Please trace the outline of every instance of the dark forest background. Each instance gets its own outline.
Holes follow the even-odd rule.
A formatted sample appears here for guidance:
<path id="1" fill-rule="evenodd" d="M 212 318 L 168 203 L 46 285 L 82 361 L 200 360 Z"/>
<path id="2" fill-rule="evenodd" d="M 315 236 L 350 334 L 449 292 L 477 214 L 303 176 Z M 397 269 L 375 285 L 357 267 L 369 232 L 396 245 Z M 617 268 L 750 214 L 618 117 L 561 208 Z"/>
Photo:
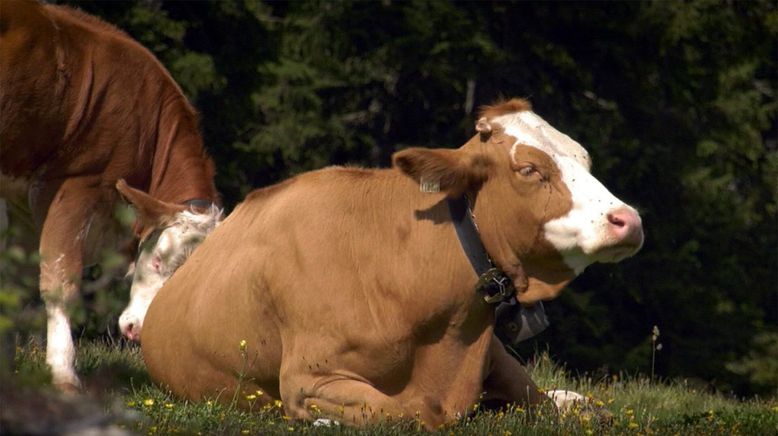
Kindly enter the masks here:
<path id="1" fill-rule="evenodd" d="M 651 370 L 653 325 L 660 329 L 654 372 L 665 378 L 689 378 L 710 387 L 743 394 L 776 394 L 778 388 L 778 223 L 776 219 L 778 171 L 777 106 L 778 11 L 774 1 L 545 2 L 351 1 L 264 2 L 249 0 L 198 2 L 149 0 L 137 2 L 67 1 L 122 28 L 157 55 L 198 109 L 207 146 L 218 166 L 217 185 L 229 210 L 249 192 L 300 172 L 334 164 L 387 166 L 392 152 L 408 146 L 459 147 L 473 134 L 478 106 L 511 96 L 529 97 L 537 113 L 588 148 L 594 160 L 593 173 L 619 197 L 640 209 L 648 239 L 641 253 L 619 265 L 593 265 L 561 297 L 546 305 L 553 326 L 518 350 L 525 357 L 544 349 L 570 369 L 600 375 Z"/>

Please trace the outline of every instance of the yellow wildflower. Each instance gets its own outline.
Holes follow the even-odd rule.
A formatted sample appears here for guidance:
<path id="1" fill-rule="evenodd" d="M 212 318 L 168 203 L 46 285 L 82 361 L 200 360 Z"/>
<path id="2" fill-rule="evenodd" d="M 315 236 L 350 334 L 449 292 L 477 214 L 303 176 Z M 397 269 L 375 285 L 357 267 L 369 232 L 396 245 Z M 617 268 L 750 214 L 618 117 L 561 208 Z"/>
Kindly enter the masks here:
<path id="1" fill-rule="evenodd" d="M 245 351 L 247 347 L 247 341 L 244 339 L 240 341 L 239 344 L 240 351 Z"/>
<path id="2" fill-rule="evenodd" d="M 259 397 L 264 395 L 263 391 L 261 390 L 257 390 L 256 393 L 257 396 Z"/>
<path id="3" fill-rule="evenodd" d="M 242 429 L 244 430 L 241 430 L 241 434 L 250 434 L 250 430 L 246 429 Z"/>
<path id="4" fill-rule="evenodd" d="M 175 406 L 171 403 L 165 403 L 164 406 L 167 409 L 171 409 Z"/>
<path id="5" fill-rule="evenodd" d="M 639 424 L 633 421 L 628 423 L 628 428 L 632 429 L 635 429 L 639 427 Z"/>
<path id="6" fill-rule="evenodd" d="M 274 403 L 275 407 L 281 409 L 283 406 L 283 404 L 281 400 L 275 400 Z"/>
<path id="7" fill-rule="evenodd" d="M 595 402 L 595 406 L 600 407 L 604 407 L 605 403 L 604 402 L 600 400 L 596 400 Z"/>
<path id="8" fill-rule="evenodd" d="M 252 401 L 256 400 L 257 396 L 254 394 L 250 394 L 246 396 L 246 398 L 248 401 Z"/>
<path id="9" fill-rule="evenodd" d="M 144 400 L 143 404 L 148 407 L 149 407 L 153 406 L 155 402 L 153 399 L 149 398 L 148 398 Z"/>

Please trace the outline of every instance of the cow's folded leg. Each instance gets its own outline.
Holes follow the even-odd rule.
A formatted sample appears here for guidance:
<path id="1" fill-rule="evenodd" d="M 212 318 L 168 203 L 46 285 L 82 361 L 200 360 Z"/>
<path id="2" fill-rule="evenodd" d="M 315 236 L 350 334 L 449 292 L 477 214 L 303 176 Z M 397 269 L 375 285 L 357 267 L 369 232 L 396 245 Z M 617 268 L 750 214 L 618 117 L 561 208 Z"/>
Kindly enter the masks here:
<path id="1" fill-rule="evenodd" d="M 508 354 L 500 340 L 495 335 L 492 342 L 490 350 L 491 370 L 484 382 L 484 393 L 483 404 L 492 407 L 503 407 L 509 404 L 514 404 L 524 407 L 531 407 L 551 403 L 550 399 L 538 387 L 530 377 L 524 367 L 514 358 Z"/>
<path id="2" fill-rule="evenodd" d="M 341 375 L 303 375 L 287 378 L 286 383 L 282 383 L 282 396 L 286 411 L 292 418 L 313 421 L 319 419 L 328 419 L 351 425 L 361 425 L 413 417 L 397 400 L 384 394 L 365 381 Z"/>

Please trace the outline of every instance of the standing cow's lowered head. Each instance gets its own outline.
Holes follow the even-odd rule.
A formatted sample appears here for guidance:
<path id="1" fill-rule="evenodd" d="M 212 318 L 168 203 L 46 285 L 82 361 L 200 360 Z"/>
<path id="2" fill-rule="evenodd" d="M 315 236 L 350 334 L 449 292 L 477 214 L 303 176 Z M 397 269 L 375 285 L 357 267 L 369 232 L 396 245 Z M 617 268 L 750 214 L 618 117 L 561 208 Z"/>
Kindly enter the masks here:
<path id="1" fill-rule="evenodd" d="M 201 211 L 190 205 L 169 203 L 159 200 L 140 190 L 131 187 L 123 180 L 119 180 L 116 185 L 117 190 L 136 208 L 138 221 L 137 230 L 139 239 L 138 253 L 127 274 L 132 280 L 129 303 L 120 316 L 119 321 L 120 330 L 125 338 L 139 342 L 144 318 L 149 305 L 163 284 L 186 260 L 208 234 L 212 232 L 223 218 L 223 210 L 211 202 Z"/>
<path id="2" fill-rule="evenodd" d="M 526 305 L 552 298 L 591 262 L 620 260 L 639 251 L 644 237 L 638 212 L 610 194 L 590 173 L 587 151 L 534 114 L 524 100 L 513 100 L 485 108 L 477 124 L 477 134 L 459 149 L 407 149 L 394 154 L 392 169 L 329 168 L 302 174 L 276 185 L 254 191 L 213 231 L 162 288 L 149 307 L 144 322 L 142 352 L 152 379 L 191 400 L 255 398 L 243 406 L 260 408 L 281 399 L 286 414 L 296 419 L 329 419 L 359 425 L 390 419 L 420 419 L 430 430 L 467 414 L 479 399 L 528 405 L 549 401 L 494 334 L 495 300 L 482 294 L 475 268 L 460 239 L 454 203 L 466 198 L 479 239 L 492 264 L 512 280 L 515 290 L 507 295 Z M 552 394 L 560 403 L 571 396 Z"/>

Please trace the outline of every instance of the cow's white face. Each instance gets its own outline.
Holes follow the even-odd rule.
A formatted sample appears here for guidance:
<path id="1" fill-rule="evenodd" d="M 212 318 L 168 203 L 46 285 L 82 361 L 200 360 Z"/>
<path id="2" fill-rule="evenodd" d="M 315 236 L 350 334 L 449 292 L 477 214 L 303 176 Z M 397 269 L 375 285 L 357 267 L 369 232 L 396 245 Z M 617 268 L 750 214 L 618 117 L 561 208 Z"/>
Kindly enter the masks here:
<path id="1" fill-rule="evenodd" d="M 555 129 L 534 113 L 528 110 L 498 116 L 489 121 L 504 128 L 505 134 L 516 139 L 510 151 L 515 164 L 516 149 L 520 146 L 530 146 L 542 151 L 552 158 L 558 169 L 562 180 L 572 196 L 572 207 L 568 213 L 545 223 L 543 227 L 544 236 L 562 256 L 564 261 L 576 274 L 580 274 L 587 265 L 596 262 L 616 262 L 634 254 L 641 248 L 644 238 L 640 216 L 635 210 L 614 196 L 595 178 L 590 174 L 591 161 L 587 151 L 578 143 Z"/>
<path id="2" fill-rule="evenodd" d="M 218 224 L 222 218 L 222 211 L 214 206 L 208 212 L 203 214 L 186 211 L 176 213 L 171 224 L 153 231 L 140 245 L 139 253 L 134 264 L 128 273 L 132 278 L 129 304 L 120 316 L 119 325 L 122 334 L 130 340 L 139 341 L 143 320 L 150 304 L 161 287 L 184 262 L 192 252 Z"/>

